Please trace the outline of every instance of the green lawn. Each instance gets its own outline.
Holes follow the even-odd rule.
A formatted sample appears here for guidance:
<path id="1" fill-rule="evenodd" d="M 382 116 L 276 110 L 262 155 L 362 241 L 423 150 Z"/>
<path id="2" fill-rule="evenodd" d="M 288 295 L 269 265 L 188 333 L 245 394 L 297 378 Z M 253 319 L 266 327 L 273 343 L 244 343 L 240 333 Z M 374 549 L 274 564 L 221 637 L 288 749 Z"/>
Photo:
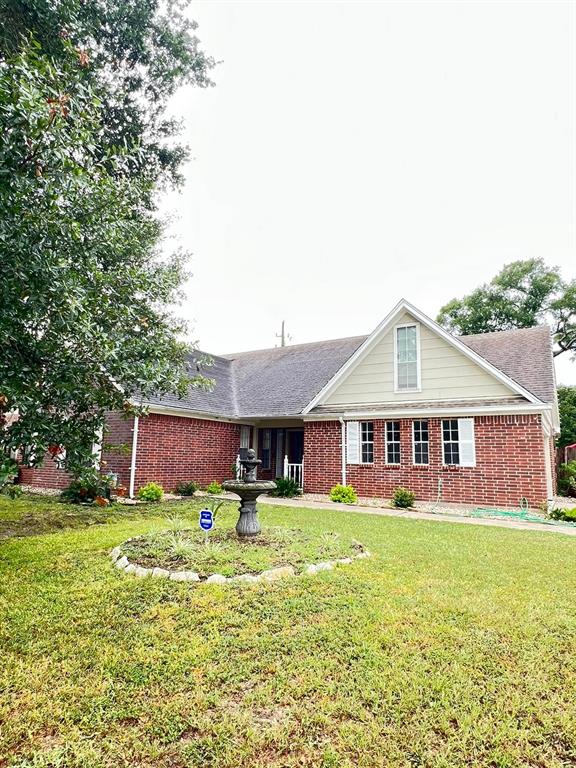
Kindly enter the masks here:
<path id="1" fill-rule="evenodd" d="M 325 511 L 262 507 L 263 524 L 289 525 L 313 532 L 332 531 L 361 540 L 374 557 L 320 575 L 247 586 L 188 585 L 156 579 L 133 579 L 113 569 L 107 554 L 113 546 L 159 526 L 158 515 L 173 513 L 175 505 L 119 510 L 111 522 L 101 523 L 108 513 L 25 499 L 16 503 L 0 501 L 0 539 L 0 765 L 33 768 L 114 768 L 249 767 L 486 766 L 575 766 L 576 762 L 576 540 L 561 535 Z M 178 514 L 194 513 L 192 504 L 178 505 Z"/>

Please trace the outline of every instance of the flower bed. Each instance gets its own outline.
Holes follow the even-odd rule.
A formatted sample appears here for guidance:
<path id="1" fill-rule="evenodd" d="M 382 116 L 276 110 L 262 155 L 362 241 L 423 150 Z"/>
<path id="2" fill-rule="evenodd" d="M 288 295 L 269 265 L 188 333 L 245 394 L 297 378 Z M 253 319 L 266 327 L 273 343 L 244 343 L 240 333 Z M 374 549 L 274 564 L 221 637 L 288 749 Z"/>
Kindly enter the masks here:
<path id="1" fill-rule="evenodd" d="M 270 580 L 303 573 L 311 574 L 340 565 L 350 564 L 356 558 L 369 556 L 360 542 L 348 541 L 333 533 L 313 534 L 296 529 L 270 528 L 254 539 L 239 539 L 232 529 L 219 529 L 212 532 L 207 542 L 202 533 L 192 530 L 164 531 L 131 539 L 112 551 L 112 558 L 118 568 L 137 576 L 151 576 L 167 578 L 178 581 L 203 581 L 224 583 L 229 580 L 255 581 L 261 578 Z"/>

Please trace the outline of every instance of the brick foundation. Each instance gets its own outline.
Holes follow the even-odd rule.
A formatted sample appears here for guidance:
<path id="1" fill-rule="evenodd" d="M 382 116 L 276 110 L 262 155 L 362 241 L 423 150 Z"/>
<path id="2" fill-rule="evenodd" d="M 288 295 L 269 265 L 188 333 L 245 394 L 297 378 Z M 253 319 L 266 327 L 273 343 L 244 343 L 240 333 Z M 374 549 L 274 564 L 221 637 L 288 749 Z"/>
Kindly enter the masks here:
<path id="1" fill-rule="evenodd" d="M 526 497 L 531 507 L 535 507 L 547 498 L 541 417 L 537 415 L 512 415 L 508 416 L 480 416 L 475 418 L 476 468 L 442 466 L 441 419 L 429 419 L 430 463 L 426 466 L 413 466 L 412 461 L 412 420 L 406 419 L 400 420 L 401 434 L 401 466 L 385 465 L 385 421 L 374 419 L 374 463 L 367 465 L 347 465 L 347 483 L 353 485 L 359 495 L 389 498 L 397 487 L 402 486 L 414 491 L 419 500 L 436 500 L 440 479 L 442 483 L 442 500 L 452 502 L 515 506 L 519 504 L 521 497 Z M 305 492 L 326 493 L 334 485 L 341 482 L 341 424 L 337 421 L 305 423 L 304 476 Z"/>

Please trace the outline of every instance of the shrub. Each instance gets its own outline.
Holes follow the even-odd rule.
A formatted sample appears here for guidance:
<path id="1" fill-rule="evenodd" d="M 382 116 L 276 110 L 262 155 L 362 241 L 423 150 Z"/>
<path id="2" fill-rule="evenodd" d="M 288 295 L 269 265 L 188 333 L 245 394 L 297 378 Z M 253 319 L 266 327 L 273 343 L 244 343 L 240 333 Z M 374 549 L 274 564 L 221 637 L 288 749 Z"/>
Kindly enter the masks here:
<path id="1" fill-rule="evenodd" d="M 0 491 L 6 486 L 12 483 L 18 475 L 18 466 L 16 462 L 8 458 L 6 458 L 0 462 Z"/>
<path id="2" fill-rule="evenodd" d="M 549 512 L 549 517 L 556 520 L 561 520 L 571 522 L 576 522 L 576 508 L 568 510 L 569 509 L 554 509 Z"/>
<path id="3" fill-rule="evenodd" d="M 96 469 L 85 470 L 85 471 L 73 480 L 67 488 L 63 490 L 60 496 L 62 500 L 72 503 L 93 503 L 97 497 L 108 497 L 110 488 L 110 482 L 109 478 L 101 476 Z"/>
<path id="4" fill-rule="evenodd" d="M 141 500 L 149 502 L 157 502 L 161 501 L 164 492 L 162 486 L 154 482 L 150 482 L 139 489 L 137 496 Z"/>
<path id="5" fill-rule="evenodd" d="M 395 507 L 404 508 L 412 507 L 414 503 L 415 499 L 415 493 L 403 487 L 398 487 L 394 492 L 392 497 L 392 501 Z"/>
<path id="6" fill-rule="evenodd" d="M 193 481 L 189 481 L 187 482 L 183 482 L 178 484 L 175 489 L 176 493 L 183 496 L 193 496 L 196 491 L 199 490 L 199 484 Z"/>
<path id="7" fill-rule="evenodd" d="M 280 477 L 275 480 L 276 484 L 276 488 L 270 492 L 270 496 L 278 497 L 291 498 L 300 495 L 302 491 L 295 480 L 291 478 Z"/>
<path id="8" fill-rule="evenodd" d="M 350 504 L 356 504 L 358 499 L 355 489 L 350 485 L 343 486 L 345 485 L 337 484 L 330 491 L 330 499 L 334 502 L 338 502 Z"/>
<path id="9" fill-rule="evenodd" d="M 223 488 L 221 484 L 216 481 L 212 481 L 206 488 L 206 492 L 209 494 L 215 495 L 219 494 L 223 492 Z"/>
<path id="10" fill-rule="evenodd" d="M 560 465 L 558 472 L 558 491 L 560 495 L 567 496 L 576 496 L 576 461 L 570 461 L 569 463 Z"/>
<path id="11" fill-rule="evenodd" d="M 1 491 L 6 494 L 10 499 L 14 500 L 18 498 L 22 495 L 23 491 L 21 485 L 11 484 L 7 484 Z"/>

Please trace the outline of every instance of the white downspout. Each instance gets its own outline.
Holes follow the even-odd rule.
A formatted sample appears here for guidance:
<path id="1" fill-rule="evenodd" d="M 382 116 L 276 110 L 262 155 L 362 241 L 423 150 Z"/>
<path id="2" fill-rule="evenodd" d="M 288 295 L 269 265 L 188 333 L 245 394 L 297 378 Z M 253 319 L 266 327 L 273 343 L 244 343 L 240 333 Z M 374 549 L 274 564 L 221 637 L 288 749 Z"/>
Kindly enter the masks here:
<path id="1" fill-rule="evenodd" d="M 341 453 L 342 475 L 342 485 L 346 486 L 346 446 L 345 439 L 346 431 L 345 423 L 343 417 L 338 417 L 341 425 Z"/>
<path id="2" fill-rule="evenodd" d="M 135 415 L 134 420 L 132 446 L 129 487 L 129 497 L 134 498 L 135 482 L 136 460 L 138 437 L 139 417 Z"/>

